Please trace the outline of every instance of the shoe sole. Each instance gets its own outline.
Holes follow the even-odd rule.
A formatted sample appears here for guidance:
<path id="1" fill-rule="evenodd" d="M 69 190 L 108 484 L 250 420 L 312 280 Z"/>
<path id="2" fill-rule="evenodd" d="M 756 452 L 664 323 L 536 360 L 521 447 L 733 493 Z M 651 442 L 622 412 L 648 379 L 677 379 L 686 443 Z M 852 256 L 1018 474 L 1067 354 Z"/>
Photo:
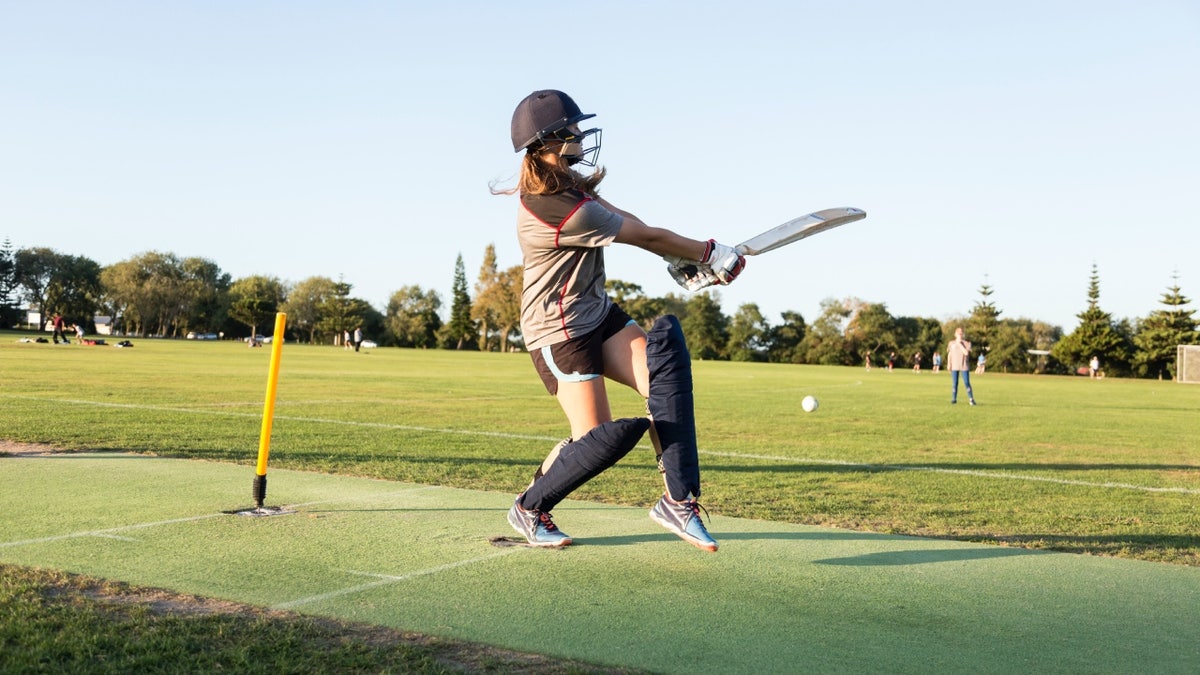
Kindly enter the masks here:
<path id="1" fill-rule="evenodd" d="M 530 539 L 524 533 L 523 529 L 509 517 L 508 522 L 518 534 L 525 538 L 529 546 L 535 547 L 554 548 L 562 547 L 571 545 L 573 541 L 569 536 L 554 542 L 538 542 Z"/>
<path id="2" fill-rule="evenodd" d="M 650 518 L 673 534 L 674 534 L 684 541 L 702 550 L 709 552 L 716 552 L 720 546 L 715 542 L 709 542 L 696 539 L 685 532 L 677 531 L 670 522 L 651 511 Z"/>

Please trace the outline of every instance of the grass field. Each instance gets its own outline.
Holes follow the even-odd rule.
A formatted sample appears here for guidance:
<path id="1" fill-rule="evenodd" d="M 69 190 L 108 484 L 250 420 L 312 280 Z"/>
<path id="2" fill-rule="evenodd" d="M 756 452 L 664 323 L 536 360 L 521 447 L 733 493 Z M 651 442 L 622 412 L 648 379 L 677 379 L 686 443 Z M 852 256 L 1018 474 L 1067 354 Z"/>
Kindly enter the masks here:
<path id="1" fill-rule="evenodd" d="M 1151 561 L 1160 565 L 1119 569 L 1134 579 L 1157 567 L 1200 567 L 1200 450 L 1195 441 L 1200 388 L 1163 382 L 986 374 L 973 379 L 979 406 L 949 405 L 948 375 L 823 367 L 697 362 L 695 372 L 705 506 L 719 520 L 739 517 L 742 529 L 775 523 L 982 543 L 988 546 L 949 554 L 954 561 L 993 559 L 1014 564 L 1000 553 L 1037 549 Z M 329 347 L 285 346 L 269 466 L 277 474 L 284 469 L 501 493 L 500 503 L 522 488 L 542 456 L 566 431 L 561 414 L 537 381 L 526 355 L 377 350 L 355 353 Z M 18 334 L 0 333 L 0 401 L 4 406 L 0 438 L 78 452 L 115 451 L 243 465 L 245 484 L 230 491 L 228 506 L 248 506 L 270 351 L 231 343 L 137 340 L 133 349 L 17 343 Z M 573 496 L 602 505 L 648 507 L 662 490 L 648 444 Z M 833 555 L 835 536 L 814 562 L 851 560 L 880 579 L 907 554 Z M 420 650 L 410 661 L 365 670 L 439 670 L 441 661 Z M 631 392 L 614 392 L 616 415 L 640 415 L 644 406 Z M 4 571 L 9 588 L 51 583 L 37 573 Z M 587 549 L 588 537 L 568 524 L 589 514 L 569 509 L 558 520 Z M 750 540 L 730 534 L 730 542 L 713 560 L 732 560 Z M 1196 628 L 1165 615 L 1158 633 L 1193 634 Z M 501 508 L 477 526 L 507 534 Z M 820 410 L 806 415 L 797 405 L 805 393 L 821 399 Z M 560 672 L 587 668 L 554 660 L 531 667 Z M 329 668 L 353 670 L 360 655 L 351 653 Z M 266 500 L 286 489 L 288 479 L 272 478 Z M 887 585 L 865 589 L 864 598 L 891 597 Z M 550 653 L 536 641 L 520 641 L 520 651 Z M 1049 670 L 1071 670 L 1074 656 Z M 518 669 L 510 660 L 495 670 Z M 779 555 L 768 546 L 756 555 Z"/>
<path id="2" fill-rule="evenodd" d="M 695 366 L 697 415 L 705 490 L 703 502 L 710 511 L 731 516 L 1200 565 L 1197 501 L 1200 496 L 1200 447 L 1196 442 L 1200 387 L 1157 381 L 986 374 L 973 380 L 980 406 L 949 405 L 948 376 L 940 373 L 698 361 Z M 287 345 L 282 363 L 269 466 L 508 492 L 519 492 L 549 447 L 567 433 L 562 414 L 541 387 L 525 355 L 384 349 L 355 353 L 329 347 Z M 72 450 L 112 450 L 253 464 L 256 458 L 269 352 L 226 342 L 139 340 L 132 349 L 15 343 L 14 333 L 0 338 L 4 408 L 0 437 Z M 576 493 L 577 498 L 648 507 L 661 485 L 647 443 L 620 464 Z M 616 416 L 642 415 L 643 403 L 628 391 L 612 391 Z M 805 393 L 820 398 L 820 410 L 806 415 L 797 405 Z"/>

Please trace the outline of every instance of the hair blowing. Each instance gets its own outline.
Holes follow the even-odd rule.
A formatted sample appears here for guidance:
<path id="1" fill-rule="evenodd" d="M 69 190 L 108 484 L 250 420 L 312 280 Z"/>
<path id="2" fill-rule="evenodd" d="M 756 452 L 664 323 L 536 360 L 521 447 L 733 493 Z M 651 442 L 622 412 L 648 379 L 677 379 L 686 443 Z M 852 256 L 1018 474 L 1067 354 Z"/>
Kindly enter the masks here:
<path id="1" fill-rule="evenodd" d="M 569 189 L 576 189 L 592 195 L 598 194 L 598 186 L 607 173 L 602 166 L 589 175 L 585 176 L 560 163 L 543 160 L 540 153 L 528 152 L 524 156 L 517 188 L 521 193 L 542 195 L 559 193 Z"/>

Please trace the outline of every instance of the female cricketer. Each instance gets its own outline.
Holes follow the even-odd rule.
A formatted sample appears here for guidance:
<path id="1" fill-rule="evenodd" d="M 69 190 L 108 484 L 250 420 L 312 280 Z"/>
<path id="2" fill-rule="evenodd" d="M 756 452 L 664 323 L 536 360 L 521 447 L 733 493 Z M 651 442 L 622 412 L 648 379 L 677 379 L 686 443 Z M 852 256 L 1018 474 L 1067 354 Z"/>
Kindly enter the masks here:
<path id="1" fill-rule="evenodd" d="M 510 125 L 514 152 L 525 151 L 517 187 L 501 193 L 519 193 L 517 231 L 524 264 L 520 327 L 537 372 L 568 418 L 572 435 L 551 451 L 526 490 L 517 496 L 507 518 L 532 546 L 561 547 L 573 541 L 553 523 L 550 511 L 573 491 L 623 458 L 649 429 L 667 489 L 650 512 L 651 518 L 684 540 L 706 551 L 717 551 L 718 543 L 709 535 L 700 516 L 700 476 L 695 435 L 690 359 L 679 323 L 675 316 L 661 316 L 647 333 L 605 294 L 604 248 L 614 243 L 636 246 L 668 259 L 670 274 L 689 291 L 732 282 L 744 268 L 745 259 L 730 246 L 685 237 L 666 229 L 652 227 L 601 198 L 597 189 L 607 172 L 602 167 L 585 176 L 572 167 L 595 167 L 601 141 L 601 129 L 581 130 L 579 123 L 596 115 L 584 113 L 565 92 L 541 89 L 521 100 Z M 604 378 L 633 388 L 646 398 L 649 418 L 612 419 Z"/>

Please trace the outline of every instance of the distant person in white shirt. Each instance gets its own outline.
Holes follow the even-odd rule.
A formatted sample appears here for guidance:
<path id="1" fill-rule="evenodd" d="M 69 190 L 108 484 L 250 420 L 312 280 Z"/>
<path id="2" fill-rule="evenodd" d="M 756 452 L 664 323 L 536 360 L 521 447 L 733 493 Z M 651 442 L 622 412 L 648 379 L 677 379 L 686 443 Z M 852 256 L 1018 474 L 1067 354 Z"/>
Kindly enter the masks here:
<path id="1" fill-rule="evenodd" d="M 972 406 L 976 405 L 969 376 L 970 372 L 969 357 L 971 342 L 964 340 L 963 329 L 960 327 L 955 329 L 955 338 L 948 344 L 946 362 L 951 373 L 952 383 L 952 398 L 951 403 L 955 404 L 957 400 L 958 382 L 960 372 L 965 386 L 969 401 Z"/>

